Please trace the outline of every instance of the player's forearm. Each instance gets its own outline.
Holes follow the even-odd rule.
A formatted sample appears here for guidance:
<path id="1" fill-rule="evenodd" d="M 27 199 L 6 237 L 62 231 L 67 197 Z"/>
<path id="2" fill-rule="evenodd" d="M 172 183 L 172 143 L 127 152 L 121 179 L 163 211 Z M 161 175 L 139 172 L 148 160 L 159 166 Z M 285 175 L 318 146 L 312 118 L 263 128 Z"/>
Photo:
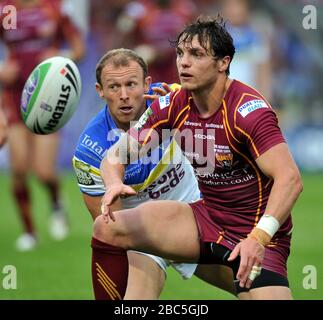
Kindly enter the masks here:
<path id="1" fill-rule="evenodd" d="M 294 204 L 302 190 L 302 184 L 299 171 L 287 147 L 286 143 L 280 143 L 271 148 L 261 155 L 256 161 L 257 165 L 265 175 L 269 177 L 274 181 L 264 214 L 250 234 L 250 237 L 256 238 L 258 242 L 264 245 L 269 244 L 271 239 L 285 221 L 290 213 Z"/>
<path id="2" fill-rule="evenodd" d="M 271 239 L 279 229 L 280 227 L 285 221 L 289 215 L 297 199 L 303 188 L 300 175 L 297 169 L 285 168 L 283 172 L 278 177 L 274 178 L 274 182 L 268 201 L 264 215 L 260 219 L 258 223 L 249 236 L 256 239 L 260 243 L 265 246 L 270 243 Z"/>
<path id="3" fill-rule="evenodd" d="M 107 189 L 110 186 L 118 184 L 123 184 L 123 181 L 125 169 L 125 165 L 120 163 L 118 158 L 114 156 L 112 156 L 108 153 L 101 163 L 101 175 L 103 180 L 106 187 Z"/>
<path id="4" fill-rule="evenodd" d="M 123 184 L 125 169 L 128 164 L 128 160 L 130 156 L 129 153 L 130 151 L 128 141 L 128 134 L 122 134 L 118 142 L 111 147 L 107 152 L 106 157 L 102 160 L 100 169 L 102 178 L 106 188 L 113 185 L 119 184 Z"/>
<path id="5" fill-rule="evenodd" d="M 285 169 L 284 173 L 281 177 L 277 177 L 274 182 L 269 198 L 265 212 L 267 214 L 272 216 L 277 219 L 281 226 L 290 214 L 293 207 L 303 188 L 301 178 L 298 170 L 289 169 Z"/>

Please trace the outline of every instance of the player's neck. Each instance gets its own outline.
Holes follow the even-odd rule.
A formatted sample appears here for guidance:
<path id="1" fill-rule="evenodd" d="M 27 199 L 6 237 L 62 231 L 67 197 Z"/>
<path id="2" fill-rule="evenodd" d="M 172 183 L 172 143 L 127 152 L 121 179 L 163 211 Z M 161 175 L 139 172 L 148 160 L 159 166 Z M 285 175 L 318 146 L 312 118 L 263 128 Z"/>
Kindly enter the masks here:
<path id="1" fill-rule="evenodd" d="M 205 117 L 206 118 L 214 114 L 221 106 L 222 102 L 229 87 L 232 81 L 232 80 L 227 77 L 217 80 L 212 86 L 198 91 L 192 92 L 192 96 L 195 104 L 196 105 L 201 117 Z"/>

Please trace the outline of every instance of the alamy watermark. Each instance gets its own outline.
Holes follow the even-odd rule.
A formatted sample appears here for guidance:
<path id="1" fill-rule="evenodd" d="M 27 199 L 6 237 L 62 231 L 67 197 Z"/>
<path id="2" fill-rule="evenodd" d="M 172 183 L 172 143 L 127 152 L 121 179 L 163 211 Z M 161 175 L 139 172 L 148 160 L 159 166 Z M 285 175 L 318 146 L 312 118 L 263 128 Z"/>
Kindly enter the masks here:
<path id="1" fill-rule="evenodd" d="M 1 12 L 0 13 L 4 16 L 2 22 L 2 27 L 6 30 L 17 29 L 17 10 L 15 6 L 11 5 L 6 5 L 1 8 Z"/>
<path id="2" fill-rule="evenodd" d="M 303 288 L 307 290 L 312 289 L 317 289 L 317 270 L 315 266 L 311 265 L 307 265 L 303 267 L 303 274 L 307 274 L 306 275 L 303 279 Z"/>
<path id="3" fill-rule="evenodd" d="M 317 10 L 315 6 L 313 5 L 305 5 L 303 8 L 302 12 L 305 16 L 303 18 L 302 24 L 304 29 L 306 30 L 317 29 Z"/>
<path id="4" fill-rule="evenodd" d="M 13 290 L 17 289 L 17 270 L 15 266 L 11 265 L 7 265 L 3 267 L 2 272 L 2 277 L 3 275 L 2 282 L 2 288 L 6 290 Z"/>

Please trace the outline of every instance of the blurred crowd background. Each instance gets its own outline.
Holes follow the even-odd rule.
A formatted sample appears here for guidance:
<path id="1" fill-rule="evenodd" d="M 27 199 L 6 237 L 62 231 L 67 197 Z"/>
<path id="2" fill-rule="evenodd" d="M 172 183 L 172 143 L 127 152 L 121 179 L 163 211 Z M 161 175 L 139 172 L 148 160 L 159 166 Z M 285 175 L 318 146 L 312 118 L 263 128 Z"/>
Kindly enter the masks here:
<path id="1" fill-rule="evenodd" d="M 266 96 L 278 113 L 280 122 L 293 154 L 300 167 L 304 170 L 314 171 L 323 170 L 323 96 L 322 92 L 323 70 L 323 0 L 265 0 L 261 1 L 235 0 L 101 0 L 62 0 L 64 7 L 81 30 L 87 43 L 87 52 L 85 58 L 78 64 L 83 82 L 83 90 L 80 104 L 72 119 L 61 131 L 61 139 L 58 165 L 60 169 L 71 169 L 71 160 L 75 145 L 82 130 L 91 117 L 103 107 L 103 103 L 97 96 L 95 89 L 95 68 L 99 58 L 108 50 L 119 47 L 125 47 L 137 50 L 149 62 L 149 72 L 155 81 L 178 82 L 175 63 L 175 51 L 168 42 L 174 39 L 183 26 L 201 14 L 208 15 L 215 15 L 219 13 L 226 19 L 228 28 L 233 37 L 237 52 L 231 67 L 231 76 L 247 83 L 255 87 Z M 304 19 L 309 13 L 303 12 L 304 7 L 309 4 L 314 6 L 317 20 L 315 29 L 304 29 Z M 0 168 L 7 169 L 9 165 L 8 151 L 5 146 L 0 152 Z M 313 19 L 309 22 L 315 23 Z"/>

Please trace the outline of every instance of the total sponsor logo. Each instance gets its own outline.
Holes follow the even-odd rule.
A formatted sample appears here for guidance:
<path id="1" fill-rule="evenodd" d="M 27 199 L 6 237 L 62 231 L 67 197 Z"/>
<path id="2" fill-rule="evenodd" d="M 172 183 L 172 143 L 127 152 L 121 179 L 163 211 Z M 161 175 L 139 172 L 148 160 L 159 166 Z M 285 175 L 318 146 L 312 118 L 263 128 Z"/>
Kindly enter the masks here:
<path id="1" fill-rule="evenodd" d="M 106 149 L 101 146 L 100 145 L 98 141 L 95 141 L 90 138 L 92 137 L 84 133 L 84 135 L 81 141 L 81 146 L 85 147 L 85 148 L 94 152 L 101 158 L 103 158 L 106 152 Z"/>
<path id="2" fill-rule="evenodd" d="M 269 108 L 265 101 L 261 100 L 252 100 L 245 103 L 241 106 L 238 108 L 238 112 L 242 115 L 241 116 L 245 118 L 247 116 L 251 113 L 261 108 Z"/>

